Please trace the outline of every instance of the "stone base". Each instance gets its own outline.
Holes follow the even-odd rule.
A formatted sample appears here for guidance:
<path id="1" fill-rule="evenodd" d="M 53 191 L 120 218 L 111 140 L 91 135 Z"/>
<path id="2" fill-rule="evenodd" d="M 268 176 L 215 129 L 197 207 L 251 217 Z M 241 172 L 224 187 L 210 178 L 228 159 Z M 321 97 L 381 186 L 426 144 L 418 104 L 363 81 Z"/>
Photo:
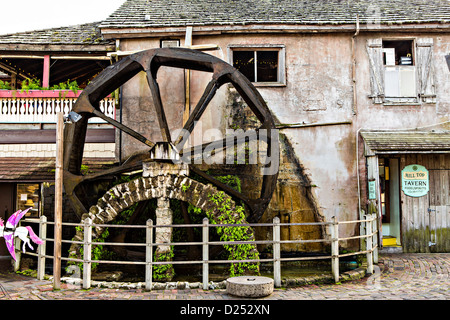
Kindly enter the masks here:
<path id="1" fill-rule="evenodd" d="M 226 289 L 227 293 L 235 296 L 253 298 L 264 297 L 269 295 L 273 292 L 274 286 L 274 280 L 270 278 L 266 277 L 258 276 L 242 276 L 238 277 L 234 277 L 227 279 L 226 284 Z"/>
<path id="2" fill-rule="evenodd" d="M 162 175 L 166 175 L 170 174 L 175 175 L 180 175 L 189 176 L 189 168 L 188 164 L 180 163 L 181 164 L 176 164 L 169 162 L 163 162 L 152 161 L 148 162 L 143 162 L 143 177 L 154 177 Z"/>

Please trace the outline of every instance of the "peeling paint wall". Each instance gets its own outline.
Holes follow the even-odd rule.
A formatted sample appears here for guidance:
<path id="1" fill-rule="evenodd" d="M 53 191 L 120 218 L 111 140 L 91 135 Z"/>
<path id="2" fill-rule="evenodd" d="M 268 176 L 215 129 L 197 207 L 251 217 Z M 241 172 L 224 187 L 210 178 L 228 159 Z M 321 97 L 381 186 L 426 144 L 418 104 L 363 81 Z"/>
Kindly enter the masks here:
<path id="1" fill-rule="evenodd" d="M 352 62 L 352 33 L 306 34 L 248 34 L 196 36 L 194 31 L 193 44 L 217 44 L 221 49 L 209 52 L 229 62 L 228 52 L 230 45 L 254 45 L 275 44 L 285 46 L 286 86 L 257 87 L 276 119 L 283 124 L 341 123 L 319 126 L 280 129 L 280 133 L 286 138 L 278 188 L 264 219 L 269 220 L 278 214 L 284 222 L 315 221 L 329 221 L 335 214 L 341 221 L 359 219 L 359 202 L 364 209 L 366 198 L 365 162 L 362 142 L 356 138 L 359 129 L 396 129 L 426 126 L 448 120 L 450 105 L 450 74 L 445 64 L 444 56 L 450 52 L 450 37 L 449 33 L 431 34 L 409 34 L 405 33 L 391 34 L 360 34 L 355 40 L 356 68 L 356 102 L 353 97 Z M 380 37 L 403 38 L 432 37 L 434 42 L 433 49 L 437 99 L 435 104 L 385 106 L 381 104 L 374 104 L 370 97 L 370 81 L 369 62 L 366 47 L 367 40 Z M 128 125 L 136 123 L 138 130 L 158 141 L 158 126 L 148 98 L 149 94 L 143 76 L 138 76 L 125 86 L 124 97 L 124 121 Z M 183 71 L 177 70 L 158 75 L 163 94 L 167 94 L 170 104 L 170 128 L 182 127 L 180 121 L 184 103 L 184 88 Z M 228 88 L 222 88 L 204 116 L 203 130 L 212 127 L 226 129 L 229 124 L 226 103 L 230 101 Z M 191 106 L 195 105 L 210 78 L 193 71 L 191 79 Z M 121 40 L 121 50 L 133 50 L 159 47 L 159 39 Z M 327 230 L 312 229 L 308 231 L 288 230 L 284 236 L 308 238 L 327 235 Z M 124 138 L 124 156 L 128 156 L 141 148 L 132 139 Z M 359 233 L 359 226 L 347 224 L 340 227 L 340 236 L 349 236 Z M 137 109 L 147 112 L 146 120 L 135 119 Z M 285 250 L 320 250 L 323 248 L 289 248 Z M 357 241 L 343 245 L 351 248 L 358 245 Z M 358 186 L 358 169 L 361 179 Z M 250 119 L 246 114 L 244 120 Z M 360 200 L 358 190 L 362 196 Z"/>

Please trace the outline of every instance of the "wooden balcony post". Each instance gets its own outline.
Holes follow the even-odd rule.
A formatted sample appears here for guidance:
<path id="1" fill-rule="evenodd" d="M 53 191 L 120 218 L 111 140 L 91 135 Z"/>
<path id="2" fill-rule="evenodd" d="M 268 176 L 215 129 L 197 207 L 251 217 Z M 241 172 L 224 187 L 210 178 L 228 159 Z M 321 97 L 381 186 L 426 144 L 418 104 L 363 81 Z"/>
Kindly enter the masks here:
<path id="1" fill-rule="evenodd" d="M 42 83 L 42 87 L 46 88 L 49 87 L 50 73 L 50 56 L 48 55 L 44 55 L 43 70 L 43 76 Z"/>

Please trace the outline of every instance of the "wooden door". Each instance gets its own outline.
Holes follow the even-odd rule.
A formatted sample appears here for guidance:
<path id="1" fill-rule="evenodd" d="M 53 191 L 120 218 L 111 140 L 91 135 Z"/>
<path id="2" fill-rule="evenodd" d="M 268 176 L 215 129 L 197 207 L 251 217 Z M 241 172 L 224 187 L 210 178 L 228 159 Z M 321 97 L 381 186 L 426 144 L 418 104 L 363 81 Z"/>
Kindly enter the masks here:
<path id="1" fill-rule="evenodd" d="M 0 218 L 2 218 L 5 222 L 9 216 L 14 212 L 14 192 L 15 188 L 13 183 L 0 183 Z M 6 247 L 4 240 L 0 238 L 0 256 L 10 255 Z"/>
<path id="2" fill-rule="evenodd" d="M 402 236 L 403 248 L 405 252 L 450 252 L 450 158 L 450 154 L 438 154 L 434 155 L 410 154 L 401 157 L 401 168 L 411 164 L 417 164 L 425 166 L 428 170 L 429 174 L 429 191 L 427 195 L 420 197 L 414 197 L 406 196 L 403 191 L 401 196 L 402 200 Z"/>

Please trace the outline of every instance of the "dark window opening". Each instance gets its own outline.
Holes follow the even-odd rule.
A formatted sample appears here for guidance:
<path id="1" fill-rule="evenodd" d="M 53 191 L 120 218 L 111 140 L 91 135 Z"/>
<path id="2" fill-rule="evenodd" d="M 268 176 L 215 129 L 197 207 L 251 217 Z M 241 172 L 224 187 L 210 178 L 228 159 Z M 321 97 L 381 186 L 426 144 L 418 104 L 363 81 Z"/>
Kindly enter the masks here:
<path id="1" fill-rule="evenodd" d="M 233 54 L 233 66 L 237 69 L 252 82 L 255 82 L 255 58 L 254 51 L 234 51 Z"/>
<path id="2" fill-rule="evenodd" d="M 383 40 L 382 44 L 383 48 L 383 61 L 384 65 L 414 65 L 413 50 L 413 40 Z"/>
<path id="3" fill-rule="evenodd" d="M 251 82 L 278 82 L 279 67 L 278 66 L 279 56 L 278 51 L 260 50 L 262 51 L 247 51 L 235 50 L 233 53 L 233 66 L 246 76 Z"/>

